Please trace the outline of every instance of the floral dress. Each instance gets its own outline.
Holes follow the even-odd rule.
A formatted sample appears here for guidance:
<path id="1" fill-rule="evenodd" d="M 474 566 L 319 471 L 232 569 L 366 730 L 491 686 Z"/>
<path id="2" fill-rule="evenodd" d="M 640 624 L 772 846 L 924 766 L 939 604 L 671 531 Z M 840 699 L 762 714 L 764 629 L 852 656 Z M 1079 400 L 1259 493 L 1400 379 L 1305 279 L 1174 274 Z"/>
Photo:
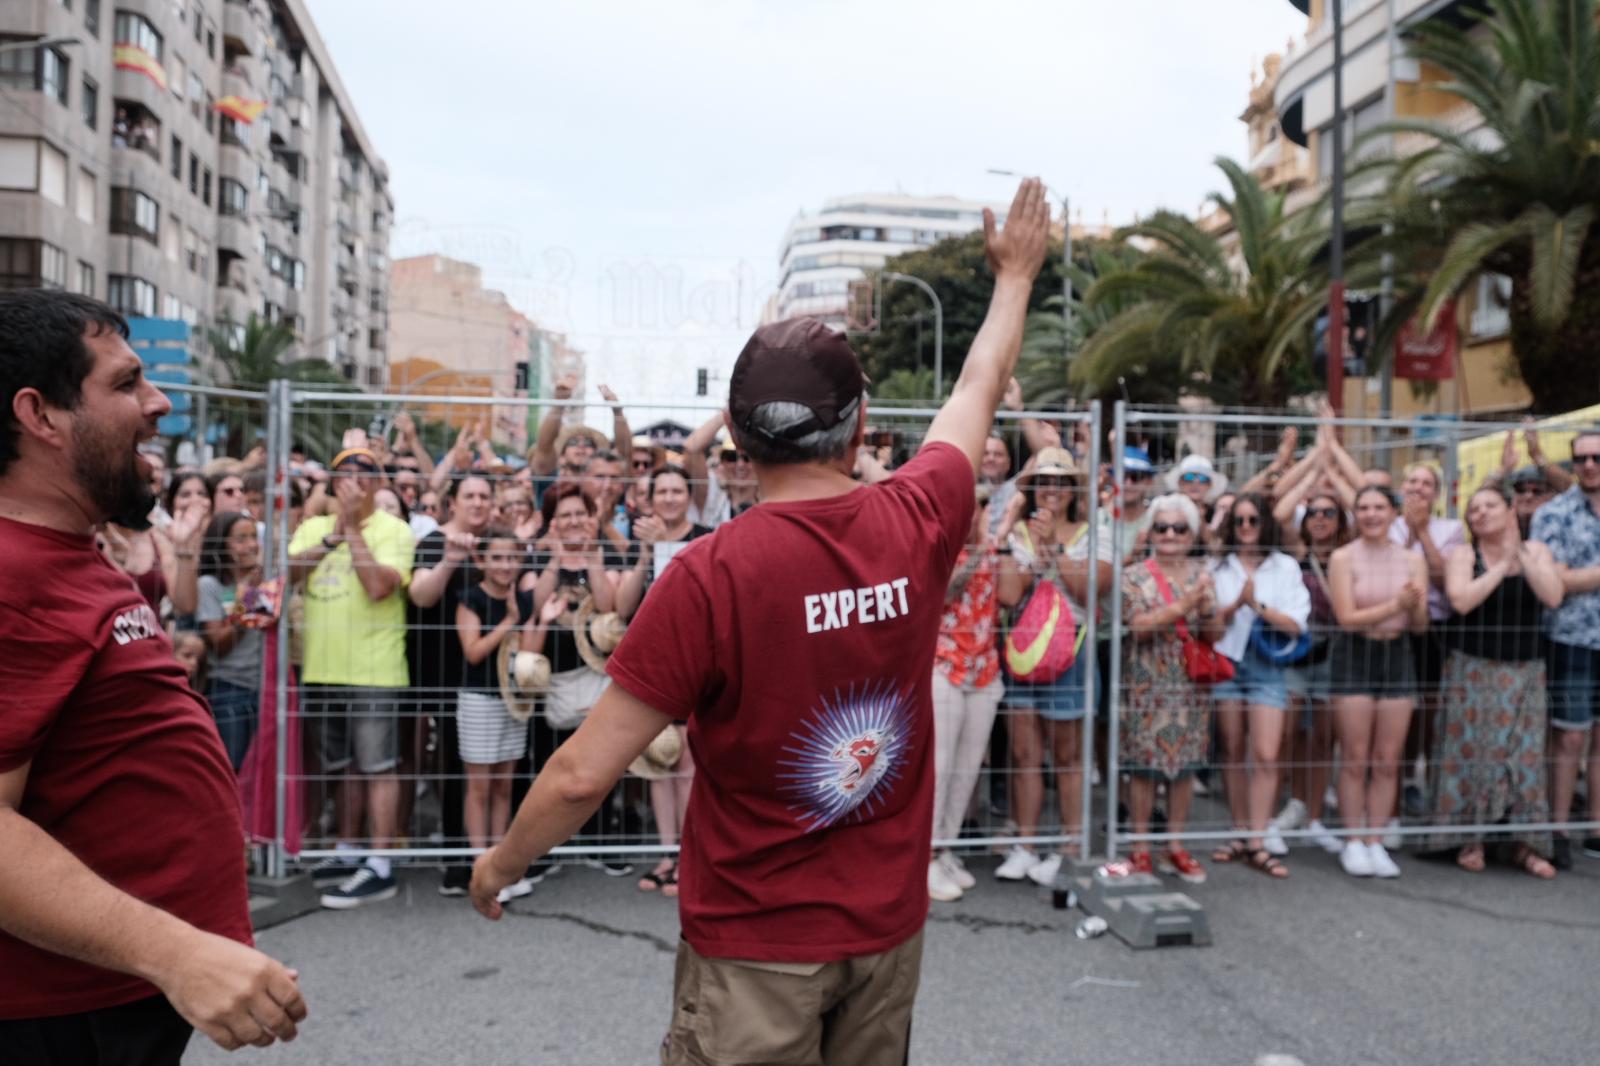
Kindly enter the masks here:
<path id="1" fill-rule="evenodd" d="M 1211 704 L 1210 696 L 1189 679 L 1175 625 L 1154 635 L 1154 639 L 1138 639 L 1130 630 L 1123 635 L 1122 701 L 1119 710 L 1119 759 L 1125 772 L 1174 780 L 1205 766 L 1209 747 Z M 1124 570 L 1122 588 L 1124 621 L 1168 603 L 1149 568 L 1141 564 Z M 1187 582 L 1169 582 L 1173 599 L 1181 598 L 1202 576 L 1201 567 L 1192 565 Z"/>

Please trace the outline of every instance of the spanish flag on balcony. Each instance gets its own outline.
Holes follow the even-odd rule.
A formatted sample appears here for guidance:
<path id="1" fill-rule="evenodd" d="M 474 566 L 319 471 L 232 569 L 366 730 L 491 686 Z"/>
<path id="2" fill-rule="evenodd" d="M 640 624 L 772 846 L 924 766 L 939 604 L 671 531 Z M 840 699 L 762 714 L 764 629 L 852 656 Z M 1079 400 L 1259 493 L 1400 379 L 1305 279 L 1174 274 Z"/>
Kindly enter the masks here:
<path id="1" fill-rule="evenodd" d="M 114 50 L 114 66 L 118 69 L 145 74 L 163 90 L 168 88 L 166 72 L 159 62 L 145 50 L 131 43 L 116 43 Z"/>
<path id="2" fill-rule="evenodd" d="M 214 110 L 239 122 L 247 124 L 253 123 L 267 107 L 266 102 L 251 100 L 235 95 L 230 95 L 222 98 L 214 104 Z"/>

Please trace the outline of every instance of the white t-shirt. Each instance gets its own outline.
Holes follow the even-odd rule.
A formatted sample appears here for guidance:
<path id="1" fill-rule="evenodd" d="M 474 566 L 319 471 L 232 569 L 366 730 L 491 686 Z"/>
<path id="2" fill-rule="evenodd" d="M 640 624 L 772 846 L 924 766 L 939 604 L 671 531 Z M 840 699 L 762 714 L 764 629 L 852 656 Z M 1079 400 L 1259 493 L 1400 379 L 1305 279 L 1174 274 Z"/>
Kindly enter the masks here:
<path id="1" fill-rule="evenodd" d="M 1253 576 L 1255 601 L 1273 610 L 1286 614 L 1304 630 L 1308 623 L 1311 605 L 1299 565 L 1293 558 L 1281 552 L 1273 551 L 1264 558 L 1252 576 L 1248 574 L 1236 554 L 1230 554 L 1214 563 L 1212 569 L 1218 608 L 1229 606 L 1237 599 L 1246 582 Z M 1217 650 L 1235 662 L 1242 661 L 1249 644 L 1251 630 L 1258 616 L 1250 606 L 1242 606 L 1234 615 L 1224 635 L 1215 645 Z"/>

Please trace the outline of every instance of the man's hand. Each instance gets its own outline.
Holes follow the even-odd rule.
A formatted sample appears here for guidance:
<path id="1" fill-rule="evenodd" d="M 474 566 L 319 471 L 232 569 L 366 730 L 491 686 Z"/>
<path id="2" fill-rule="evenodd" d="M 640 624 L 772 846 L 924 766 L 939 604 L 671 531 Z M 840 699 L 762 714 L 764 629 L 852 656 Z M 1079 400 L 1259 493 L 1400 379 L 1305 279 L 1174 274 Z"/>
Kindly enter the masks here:
<path id="1" fill-rule="evenodd" d="M 1036 178 L 1028 178 L 1021 183 L 1015 196 L 1003 228 L 997 231 L 993 212 L 986 208 L 983 213 L 986 257 L 997 281 L 1003 277 L 1013 278 L 1031 284 L 1041 268 L 1048 245 L 1049 211 L 1042 182 Z"/>
<path id="2" fill-rule="evenodd" d="M 408 412 L 402 411 L 395 415 L 392 424 L 395 430 L 397 438 L 402 441 L 410 442 L 417 440 L 417 428 L 414 420 Z"/>
<path id="3" fill-rule="evenodd" d="M 1531 418 L 1525 420 L 1523 435 L 1531 463 L 1541 468 L 1546 465 L 1545 458 L 1540 441 L 1538 429 Z"/>
<path id="4" fill-rule="evenodd" d="M 1024 408 L 1023 391 L 1018 381 L 1013 377 L 1009 381 L 1002 399 L 1002 406 L 1008 410 L 1015 412 L 1021 412 Z"/>
<path id="5" fill-rule="evenodd" d="M 234 1050 L 247 1044 L 265 1048 L 278 1040 L 291 1041 L 297 1036 L 297 1024 L 307 1016 L 307 1008 L 297 982 L 297 973 L 257 950 L 216 935 L 195 930 L 195 939 L 174 954 L 178 961 L 169 972 L 155 974 L 152 979 L 184 1019 L 225 1050 Z"/>
<path id="6" fill-rule="evenodd" d="M 578 375 L 571 373 L 562 375 L 554 384 L 553 389 L 554 397 L 559 400 L 566 400 L 571 398 L 578 385 Z"/>
<path id="7" fill-rule="evenodd" d="M 597 387 L 600 395 L 607 404 L 614 407 L 619 405 L 619 400 L 615 393 L 605 384 L 602 384 Z"/>
<path id="8" fill-rule="evenodd" d="M 469 891 L 474 908 L 488 920 L 499 920 L 503 912 L 503 908 L 498 899 L 500 891 L 517 880 L 523 871 L 515 869 L 509 871 L 499 868 L 496 848 L 491 848 L 475 861 Z"/>
<path id="9" fill-rule="evenodd" d="M 178 550 L 187 553 L 198 552 L 203 546 L 203 534 L 210 516 L 211 503 L 208 497 L 197 497 L 179 509 L 167 531 L 168 536 Z"/>
<path id="10" fill-rule="evenodd" d="M 454 563 L 459 564 L 467 560 L 476 544 L 476 539 L 472 534 L 464 532 L 452 532 L 446 534 L 445 547 L 445 558 Z"/>
<path id="11" fill-rule="evenodd" d="M 1295 451 L 1298 441 L 1298 429 L 1293 426 L 1287 426 L 1282 432 L 1276 455 L 1276 464 L 1280 469 L 1285 468 L 1293 464 Z"/>
<path id="12" fill-rule="evenodd" d="M 359 529 L 362 510 L 367 498 L 365 493 L 355 479 L 346 477 L 336 479 L 335 492 L 338 511 L 338 521 L 341 532 L 348 533 Z"/>

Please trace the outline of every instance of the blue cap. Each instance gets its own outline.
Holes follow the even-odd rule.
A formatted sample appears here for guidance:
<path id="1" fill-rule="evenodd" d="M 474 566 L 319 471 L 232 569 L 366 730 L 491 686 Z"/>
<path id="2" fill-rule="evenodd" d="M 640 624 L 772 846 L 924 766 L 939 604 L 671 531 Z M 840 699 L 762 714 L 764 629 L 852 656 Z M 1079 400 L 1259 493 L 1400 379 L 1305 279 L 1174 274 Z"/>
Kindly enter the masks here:
<path id="1" fill-rule="evenodd" d="M 1124 470 L 1137 472 L 1154 473 L 1154 468 L 1146 450 L 1132 446 L 1124 446 Z"/>

